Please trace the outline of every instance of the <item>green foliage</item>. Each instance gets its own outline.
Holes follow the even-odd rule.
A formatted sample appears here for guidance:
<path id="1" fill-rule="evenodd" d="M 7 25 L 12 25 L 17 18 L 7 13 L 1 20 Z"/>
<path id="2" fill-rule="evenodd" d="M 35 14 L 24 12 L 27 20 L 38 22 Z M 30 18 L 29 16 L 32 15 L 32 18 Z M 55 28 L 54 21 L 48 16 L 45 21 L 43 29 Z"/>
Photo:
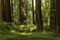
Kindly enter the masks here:
<path id="1" fill-rule="evenodd" d="M 3 31 L 8 32 L 12 29 L 11 26 L 12 26 L 10 22 L 0 22 L 0 31 Z"/>
<path id="2" fill-rule="evenodd" d="M 41 6 L 43 18 L 43 22 L 44 30 L 45 28 L 48 29 L 50 25 L 50 0 L 43 0 L 45 1 L 42 0 L 42 5 Z"/>
<path id="3" fill-rule="evenodd" d="M 50 26 L 50 23 L 49 22 L 50 22 L 50 17 L 49 16 L 50 16 L 50 0 L 42 0 L 42 5 L 41 8 L 42 8 L 42 14 L 43 14 L 43 22 L 44 24 L 43 25 L 44 26 L 44 29 L 42 33 L 41 32 L 36 32 L 37 26 L 33 24 L 32 24 L 32 20 L 33 18 L 32 18 L 33 15 L 32 15 L 32 0 L 23 0 L 23 3 L 22 3 L 23 5 L 22 5 L 23 7 L 21 7 L 22 8 L 22 10 L 23 11 L 22 14 L 24 14 L 24 16 L 26 16 L 28 18 L 24 21 L 26 24 L 22 24 L 21 26 L 19 21 L 19 0 L 10 0 L 13 5 L 12 19 L 13 19 L 13 22 L 0 22 L 0 40 L 60 40 L 60 38 L 56 37 L 57 35 L 52 32 L 46 32 L 46 31 L 50 31 L 49 26 Z M 35 6 L 34 6 L 34 9 L 36 9 Z M 26 13 L 26 12 L 28 12 Z M 36 16 L 35 14 L 34 14 Z M 45 31 L 45 30 L 47 30 Z M 35 5 L 35 4 L 34 5 Z M 35 17 L 36 18 L 36 17 Z M 22 20 L 22 19 L 21 19 Z M 60 37 L 60 36 L 59 37 Z"/>
<path id="4" fill-rule="evenodd" d="M 16 34 L 12 34 L 6 35 L 8 34 L 2 35 L 0 35 L 0 40 L 60 40 L 60 38 L 55 37 L 54 34 L 55 33 L 49 33 L 51 32 L 47 33 L 43 33 L 35 32 L 30 35 L 26 35 L 18 34 L 20 35 Z M 27 34 L 27 33 L 26 32 L 26 34 Z"/>
<path id="5" fill-rule="evenodd" d="M 37 29 L 36 25 L 32 25 L 34 24 L 30 25 L 20 25 L 19 28 L 21 30 L 31 32 Z"/>

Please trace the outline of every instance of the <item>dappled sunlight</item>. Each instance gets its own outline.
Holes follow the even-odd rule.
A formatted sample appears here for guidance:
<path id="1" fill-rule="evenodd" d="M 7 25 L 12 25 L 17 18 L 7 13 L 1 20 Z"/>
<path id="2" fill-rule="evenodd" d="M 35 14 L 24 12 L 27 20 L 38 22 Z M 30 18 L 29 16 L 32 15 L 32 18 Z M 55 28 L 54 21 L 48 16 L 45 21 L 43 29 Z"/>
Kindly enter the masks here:
<path id="1" fill-rule="evenodd" d="M 14 30 L 9 31 L 12 33 L 16 33 L 16 31 Z"/>
<path id="2" fill-rule="evenodd" d="M 0 40 L 60 40 L 60 1 L 58 0 L 0 0 Z"/>
<path id="3" fill-rule="evenodd" d="M 25 35 L 31 35 L 32 33 L 31 32 L 27 33 L 28 32 L 23 32 L 18 34 L 22 35 L 20 34 Z"/>
<path id="4" fill-rule="evenodd" d="M 19 26 L 19 30 L 28 31 L 32 32 L 32 31 L 37 29 L 37 26 L 32 24 L 33 25 L 21 25 Z"/>
<path id="5" fill-rule="evenodd" d="M 18 32 L 14 30 L 13 30 L 9 32 L 14 33 L 21 35 L 31 35 L 33 33 L 31 32 Z"/>

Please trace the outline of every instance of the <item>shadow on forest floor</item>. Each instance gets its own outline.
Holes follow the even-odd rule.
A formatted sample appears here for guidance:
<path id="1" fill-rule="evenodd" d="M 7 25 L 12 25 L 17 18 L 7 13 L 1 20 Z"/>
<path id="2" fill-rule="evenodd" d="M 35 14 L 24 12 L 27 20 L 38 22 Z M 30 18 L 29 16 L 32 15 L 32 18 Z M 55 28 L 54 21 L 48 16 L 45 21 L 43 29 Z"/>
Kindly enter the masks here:
<path id="1" fill-rule="evenodd" d="M 58 38 L 58 35 L 51 32 L 43 33 L 36 32 L 24 33 L 26 32 L 22 33 L 17 34 L 19 33 L 7 33 L 3 32 L 5 33 L 0 33 L 0 40 L 60 40 L 60 35 Z"/>

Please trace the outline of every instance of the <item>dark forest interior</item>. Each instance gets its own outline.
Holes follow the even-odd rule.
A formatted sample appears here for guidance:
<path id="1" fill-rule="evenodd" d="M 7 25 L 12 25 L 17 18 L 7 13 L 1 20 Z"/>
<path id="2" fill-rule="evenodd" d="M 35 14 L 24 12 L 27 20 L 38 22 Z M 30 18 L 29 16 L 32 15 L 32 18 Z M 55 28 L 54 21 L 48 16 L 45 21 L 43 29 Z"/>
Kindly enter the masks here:
<path id="1" fill-rule="evenodd" d="M 0 40 L 60 40 L 60 0 L 0 0 Z"/>

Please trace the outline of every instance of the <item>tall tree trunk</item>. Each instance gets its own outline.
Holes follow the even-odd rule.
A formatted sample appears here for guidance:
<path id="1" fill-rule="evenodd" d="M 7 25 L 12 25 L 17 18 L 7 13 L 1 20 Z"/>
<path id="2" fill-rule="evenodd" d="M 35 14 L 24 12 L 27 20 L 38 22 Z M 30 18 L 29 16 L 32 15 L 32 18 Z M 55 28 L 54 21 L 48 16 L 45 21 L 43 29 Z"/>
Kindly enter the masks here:
<path id="1" fill-rule="evenodd" d="M 24 5 L 24 4 L 23 0 L 19 0 L 19 18 L 20 24 L 24 24 L 24 20 L 26 20 L 26 15 L 25 17 L 24 13 L 22 9 Z"/>
<path id="2" fill-rule="evenodd" d="M 42 17 L 41 6 L 41 0 L 36 0 L 36 17 L 37 29 L 39 31 L 43 31 L 43 22 Z"/>
<path id="3" fill-rule="evenodd" d="M 56 18 L 57 28 L 57 32 L 60 33 L 60 0 L 56 0 Z"/>
<path id="4" fill-rule="evenodd" d="M 25 11 L 27 19 L 28 19 L 28 3 L 27 5 L 28 1 L 29 0 L 26 0 L 25 3 Z M 28 24 L 28 20 L 26 20 L 26 24 Z"/>
<path id="5" fill-rule="evenodd" d="M 11 22 L 12 20 L 11 13 L 10 4 L 10 0 L 3 0 L 1 1 L 2 7 L 2 20 L 7 22 Z"/>
<path id="6" fill-rule="evenodd" d="M 11 22 L 12 21 L 11 10 L 10 4 L 10 0 L 5 0 L 6 12 L 6 20 L 7 22 Z"/>
<path id="7" fill-rule="evenodd" d="M 34 15 L 34 0 L 32 0 L 32 13 L 33 17 L 32 15 L 33 21 L 32 19 L 33 23 L 34 25 L 35 23 L 35 22 L 34 18 L 35 20 Z"/>
<path id="8" fill-rule="evenodd" d="M 22 15 L 23 17 L 22 12 L 22 0 L 19 0 L 19 20 L 21 25 L 23 22 L 23 21 L 22 18 L 23 20 Z"/>
<path id="9" fill-rule="evenodd" d="M 0 21 L 2 21 L 1 12 L 1 1 L 3 0 L 0 0 Z"/>
<path id="10" fill-rule="evenodd" d="M 13 0 L 10 0 L 10 4 L 11 16 L 12 21 L 14 21 L 13 18 Z"/>
<path id="11" fill-rule="evenodd" d="M 56 2 L 56 0 L 51 0 L 51 4 L 50 13 L 50 30 L 56 32 L 56 6 L 55 8 L 56 4 L 55 6 Z"/>
<path id="12" fill-rule="evenodd" d="M 4 0 L 1 0 L 1 9 L 2 21 L 6 21 L 6 11 L 5 13 L 4 9 L 5 11 Z"/>

